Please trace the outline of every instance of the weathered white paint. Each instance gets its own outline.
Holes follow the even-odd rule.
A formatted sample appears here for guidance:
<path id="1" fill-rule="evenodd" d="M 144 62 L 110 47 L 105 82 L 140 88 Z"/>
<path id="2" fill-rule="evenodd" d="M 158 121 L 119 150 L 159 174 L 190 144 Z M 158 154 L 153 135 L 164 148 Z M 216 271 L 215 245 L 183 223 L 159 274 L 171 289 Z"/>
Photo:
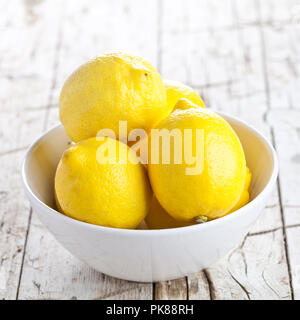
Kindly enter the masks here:
<path id="1" fill-rule="evenodd" d="M 300 231 L 300 208 L 298 187 L 300 182 L 300 137 L 299 88 L 300 12 L 292 11 L 299 4 L 299 0 L 202 0 L 173 0 L 133 2 L 113 0 L 108 2 L 75 0 L 69 1 L 13 1 L 0 5 L 0 140 L 1 145 L 0 192 L 0 299 L 87 299 L 201 299 L 281 299 L 300 298 L 300 260 L 298 247 Z M 26 146 L 44 130 L 58 122 L 58 96 L 64 80 L 80 64 L 102 52 L 110 49 L 121 49 L 145 56 L 159 68 L 164 78 L 175 79 L 194 86 L 210 108 L 234 114 L 248 121 L 268 136 L 275 144 L 280 160 L 280 181 L 264 212 L 242 244 L 227 257 L 206 270 L 182 279 L 152 285 L 133 283 L 111 278 L 92 270 L 78 261 L 62 248 L 44 228 L 34 214 L 30 220 L 30 208 L 21 190 L 19 167 Z M 26 251 L 23 259 L 25 242 Z"/>
<path id="2" fill-rule="evenodd" d="M 28 2 L 11 1 L 1 8 L 0 13 L 1 17 L 0 21 L 0 106 L 0 141 L 1 147 L 0 156 L 1 160 L 0 175 L 0 299 L 13 299 L 17 297 L 21 270 L 23 265 L 24 246 L 26 241 L 30 218 L 30 208 L 22 189 L 20 174 L 21 161 L 24 155 L 24 148 L 36 138 L 42 131 L 45 111 L 40 107 L 47 104 L 51 82 L 58 22 L 59 22 L 59 1 L 48 1 L 30 6 Z"/>

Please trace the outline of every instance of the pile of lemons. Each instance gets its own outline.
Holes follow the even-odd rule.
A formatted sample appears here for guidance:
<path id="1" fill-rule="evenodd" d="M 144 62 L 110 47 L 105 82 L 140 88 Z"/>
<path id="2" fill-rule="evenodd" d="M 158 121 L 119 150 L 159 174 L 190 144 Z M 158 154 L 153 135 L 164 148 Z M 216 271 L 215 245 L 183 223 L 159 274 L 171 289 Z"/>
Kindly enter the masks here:
<path id="1" fill-rule="evenodd" d="M 218 218 L 237 210 L 249 201 L 249 188 L 251 174 L 247 167 L 243 149 L 238 137 L 229 124 L 220 116 L 206 108 L 201 98 L 192 88 L 177 82 L 163 81 L 155 68 L 142 58 L 119 52 L 113 52 L 99 57 L 80 66 L 66 81 L 62 89 L 59 102 L 60 118 L 67 134 L 74 143 L 64 151 L 57 168 L 55 178 L 55 196 L 58 209 L 67 216 L 86 222 L 108 227 L 134 229 L 144 220 L 149 229 L 159 229 L 181 227 Z M 133 129 L 142 129 L 148 133 L 147 144 L 151 150 L 150 140 L 152 129 L 163 130 L 177 129 L 184 134 L 186 129 L 201 129 L 203 133 L 203 161 L 201 173 L 196 174 L 186 174 L 186 169 L 192 166 L 183 159 L 182 163 L 158 161 L 152 164 L 151 157 L 145 165 L 132 145 L 122 140 L 119 134 L 119 121 L 126 121 L 128 134 Z M 115 138 L 99 136 L 101 129 L 108 129 L 115 132 Z M 104 145 L 107 150 L 105 162 L 99 161 L 99 151 L 103 152 Z M 183 139 L 181 144 L 191 143 L 194 151 L 197 139 L 187 142 Z M 119 161 L 125 156 L 134 161 Z M 110 147 L 118 149 L 111 156 Z M 162 147 L 158 151 L 161 160 Z"/>

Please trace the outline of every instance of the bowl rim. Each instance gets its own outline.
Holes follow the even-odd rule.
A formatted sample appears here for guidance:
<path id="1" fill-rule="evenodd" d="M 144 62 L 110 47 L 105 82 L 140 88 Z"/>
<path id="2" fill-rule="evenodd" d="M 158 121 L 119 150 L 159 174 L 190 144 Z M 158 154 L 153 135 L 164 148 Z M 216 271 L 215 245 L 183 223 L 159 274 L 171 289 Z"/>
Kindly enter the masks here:
<path id="1" fill-rule="evenodd" d="M 271 156 L 273 164 L 273 170 L 268 182 L 264 188 L 256 197 L 243 207 L 229 214 L 217 219 L 205 223 L 182 227 L 166 229 L 156 229 L 152 230 L 144 229 L 124 229 L 108 227 L 92 224 L 75 219 L 65 215 L 52 208 L 39 199 L 30 188 L 27 179 L 26 168 L 29 156 L 37 144 L 47 135 L 61 127 L 62 127 L 62 124 L 56 125 L 52 127 L 44 133 L 39 136 L 28 148 L 23 159 L 21 167 L 21 175 L 24 188 L 28 197 L 46 212 L 49 214 L 55 215 L 66 222 L 79 225 L 83 227 L 92 229 L 108 233 L 111 233 L 140 236 L 152 236 L 153 234 L 160 235 L 166 234 L 182 233 L 199 230 L 212 227 L 223 223 L 232 221 L 240 215 L 246 214 L 250 210 L 256 207 L 256 205 L 262 201 L 271 191 L 276 181 L 278 174 L 278 161 L 276 151 L 266 137 L 258 130 L 251 125 L 240 119 L 225 112 L 215 111 L 218 115 L 231 119 L 248 128 L 261 140 L 267 148 Z"/>

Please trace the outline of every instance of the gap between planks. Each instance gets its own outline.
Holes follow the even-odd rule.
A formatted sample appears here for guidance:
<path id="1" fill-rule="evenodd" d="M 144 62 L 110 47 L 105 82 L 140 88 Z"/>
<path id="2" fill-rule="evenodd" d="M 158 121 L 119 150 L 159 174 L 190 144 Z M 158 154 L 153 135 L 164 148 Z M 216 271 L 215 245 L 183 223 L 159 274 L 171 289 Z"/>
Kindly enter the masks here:
<path id="1" fill-rule="evenodd" d="M 287 228 L 285 220 L 283 204 L 282 203 L 282 196 L 280 182 L 280 178 L 278 175 L 276 183 L 278 191 L 278 195 L 282 225 L 282 230 L 284 245 L 287 263 L 288 272 L 289 276 L 289 284 L 291 292 L 291 299 L 294 300 L 294 292 L 292 278 L 291 266 L 290 261 L 288 245 L 287 241 L 286 228 Z M 276 151 L 276 149 L 274 131 L 273 127 L 271 127 L 271 136 L 273 145 Z M 295 225 L 297 227 L 298 225 L 299 224 Z"/>
<path id="2" fill-rule="evenodd" d="M 268 114 L 271 110 L 270 95 L 270 87 L 269 83 L 267 63 L 266 52 L 266 46 L 263 27 L 262 20 L 260 2 L 261 1 L 257 0 L 255 2 L 258 19 L 258 28 L 260 33 L 261 49 L 262 58 L 263 64 L 263 68 L 265 88 L 266 98 L 267 110 L 263 118 L 264 121 L 267 125 L 267 120 Z M 294 291 L 292 281 L 292 277 L 290 261 L 287 241 L 286 232 L 286 228 L 282 198 L 280 183 L 280 179 L 278 175 L 276 185 L 278 193 L 278 198 L 279 202 L 281 219 L 282 225 L 282 230 L 284 245 L 286 259 L 288 272 L 290 292 L 291 294 L 291 299 L 294 300 Z M 273 126 L 270 126 L 272 143 L 276 151 L 276 143 L 274 135 L 274 131 Z"/>
<path id="3" fill-rule="evenodd" d="M 31 206 L 28 218 L 27 228 L 24 241 L 23 253 L 22 257 L 20 270 L 18 282 L 16 296 L 16 300 L 18 300 L 20 287 L 22 276 L 23 267 L 25 258 L 27 244 L 29 232 L 30 231 L 30 227 L 32 218 L 32 214 L 33 210 Z"/>
<path id="4" fill-rule="evenodd" d="M 62 17 L 63 11 L 63 7 L 62 5 L 60 24 L 58 30 L 57 41 L 55 49 L 55 54 L 53 66 L 53 72 L 51 81 L 51 85 L 48 98 L 48 102 L 45 108 L 43 131 L 45 131 L 46 130 L 49 117 L 49 110 L 53 104 L 51 104 L 56 83 L 57 74 L 58 66 L 58 62 L 59 52 L 61 47 L 63 26 L 63 21 Z M 31 224 L 33 211 L 32 207 L 30 207 L 30 211 L 29 215 L 27 228 L 24 242 L 24 246 L 21 265 L 16 295 L 16 300 L 18 300 L 19 296 L 20 287 L 22 279 L 24 263 L 25 258 L 28 239 Z"/>

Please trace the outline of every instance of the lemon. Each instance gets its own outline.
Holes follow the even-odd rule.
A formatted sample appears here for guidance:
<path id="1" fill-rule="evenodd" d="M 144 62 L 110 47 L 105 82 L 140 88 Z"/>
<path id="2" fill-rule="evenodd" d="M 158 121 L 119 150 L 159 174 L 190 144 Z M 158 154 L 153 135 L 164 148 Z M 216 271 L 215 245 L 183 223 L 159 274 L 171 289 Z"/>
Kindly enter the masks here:
<path id="1" fill-rule="evenodd" d="M 195 224 L 195 222 L 191 221 L 189 222 L 176 220 L 167 213 L 161 206 L 157 200 L 155 196 L 153 196 L 149 212 L 146 217 L 145 220 L 146 224 L 149 229 L 163 229 L 176 228 L 183 227 Z"/>
<path id="2" fill-rule="evenodd" d="M 250 197 L 249 193 L 249 189 L 248 191 L 250 184 L 252 175 L 248 167 L 245 169 L 247 170 L 246 174 L 246 178 L 243 192 L 242 193 L 239 200 L 238 201 L 235 205 L 230 211 L 231 212 L 233 212 L 239 209 L 245 205 L 249 202 L 249 197 Z"/>
<path id="3" fill-rule="evenodd" d="M 176 220 L 167 213 L 161 206 L 157 200 L 155 196 L 153 196 L 149 212 L 146 217 L 145 221 L 149 229 L 165 229 L 183 227 L 195 224 L 195 222 L 191 221 L 189 222 Z M 244 189 L 238 201 L 234 207 L 229 212 L 233 212 L 237 210 L 245 205 L 249 202 L 249 191 L 248 191 L 251 180 L 251 173 L 247 166 L 246 168 L 247 172 L 246 173 L 246 178 L 245 182 Z"/>
<path id="4" fill-rule="evenodd" d="M 73 141 L 77 142 L 91 137 L 95 137 L 100 129 L 112 129 L 118 139 L 119 136 L 119 120 L 127 121 L 127 131 L 137 128 L 141 129 L 148 130 L 155 124 L 166 116 L 167 116 L 170 110 L 166 102 L 166 95 L 163 83 L 159 74 L 153 66 L 142 58 L 119 52 L 102 55 L 79 67 L 66 81 L 61 92 L 59 102 L 60 119 L 68 135 Z"/>
<path id="5" fill-rule="evenodd" d="M 137 227 L 145 217 L 149 209 L 152 196 L 152 192 L 144 166 L 140 163 L 134 164 L 131 159 L 137 160 L 134 151 L 122 142 L 106 137 L 102 142 L 94 138 L 84 140 L 70 147 L 64 152 L 58 165 L 55 177 L 55 192 L 58 206 L 64 214 L 78 220 L 98 225 L 110 227 L 132 229 Z M 106 161 L 100 161 L 101 159 L 99 151 L 117 147 L 116 156 L 108 152 Z"/>
<path id="6" fill-rule="evenodd" d="M 195 159 L 202 160 L 193 164 L 183 157 L 181 165 L 175 161 L 178 151 L 175 152 L 176 140 L 171 146 L 170 163 L 164 163 L 161 159 L 157 164 L 153 160 L 152 149 L 154 149 L 152 138 L 153 132 L 151 132 L 151 141 L 149 149 L 151 160 L 148 165 L 148 171 L 150 180 L 154 193 L 162 207 L 175 219 L 188 221 L 199 216 L 204 216 L 211 220 L 226 215 L 239 199 L 244 188 L 246 175 L 246 164 L 243 149 L 239 139 L 232 128 L 222 117 L 207 109 L 195 107 L 190 101 L 184 100 L 185 104 L 192 108 L 176 109 L 167 117 L 154 127 L 159 130 L 164 129 L 170 130 L 179 128 L 182 138 L 186 134 L 184 129 L 199 129 L 202 134 L 203 148 L 199 158 L 196 153 Z M 193 139 L 182 139 L 183 150 L 189 144 L 194 153 L 197 148 L 196 137 L 192 135 Z M 159 148 L 159 157 L 162 158 L 162 148 Z"/>
<path id="7" fill-rule="evenodd" d="M 169 80 L 164 80 L 164 84 L 166 91 L 167 104 L 171 110 L 172 110 L 175 105 L 179 99 L 184 98 L 201 107 L 205 108 L 205 105 L 203 101 L 199 95 L 190 87 L 180 82 Z"/>

